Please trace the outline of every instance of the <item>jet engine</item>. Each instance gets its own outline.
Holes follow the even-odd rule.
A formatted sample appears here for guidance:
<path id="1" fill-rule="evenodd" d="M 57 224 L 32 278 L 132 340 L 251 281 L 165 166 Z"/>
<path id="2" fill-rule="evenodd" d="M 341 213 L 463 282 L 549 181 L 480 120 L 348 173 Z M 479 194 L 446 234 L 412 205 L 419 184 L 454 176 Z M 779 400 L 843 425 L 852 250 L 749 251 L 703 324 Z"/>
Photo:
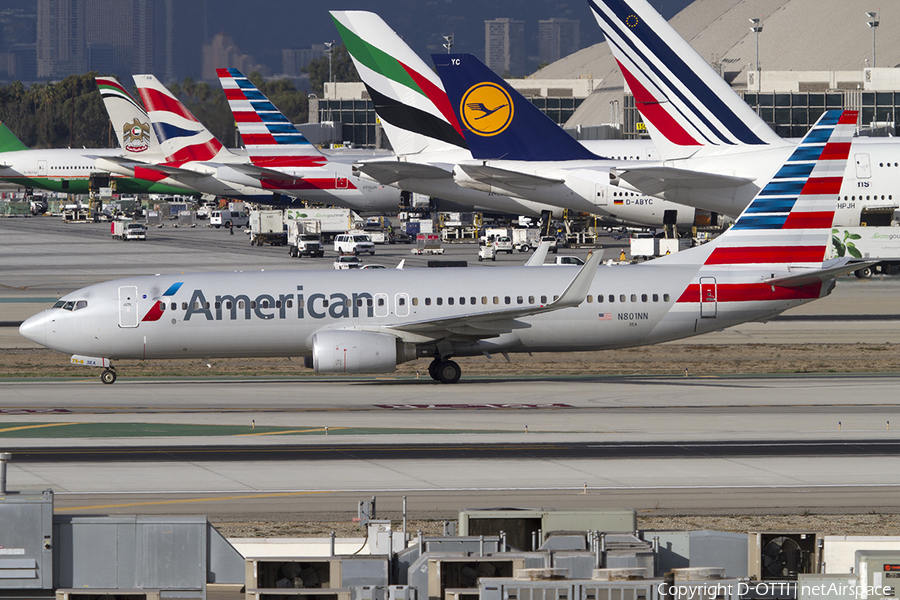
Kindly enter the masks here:
<path id="1" fill-rule="evenodd" d="M 383 373 L 395 371 L 397 365 L 416 358 L 415 344 L 405 343 L 395 336 L 387 334 L 353 330 L 327 330 L 314 333 L 312 340 L 312 366 L 317 373 Z"/>

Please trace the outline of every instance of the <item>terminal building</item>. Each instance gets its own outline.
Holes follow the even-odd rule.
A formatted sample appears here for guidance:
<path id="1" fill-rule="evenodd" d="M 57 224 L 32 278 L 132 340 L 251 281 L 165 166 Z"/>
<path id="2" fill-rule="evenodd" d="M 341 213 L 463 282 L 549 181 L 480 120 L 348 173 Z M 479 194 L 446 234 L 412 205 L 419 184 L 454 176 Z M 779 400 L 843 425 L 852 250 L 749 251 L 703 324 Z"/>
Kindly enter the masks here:
<path id="1" fill-rule="evenodd" d="M 772 0 L 751 4 L 717 0 L 697 0 L 669 22 L 782 137 L 801 137 L 825 109 L 859 109 L 862 134 L 895 135 L 900 99 L 900 46 L 892 42 L 900 37 L 900 19 L 883 21 L 875 10 L 872 17 L 863 5 L 835 0 Z M 619 137 L 629 139 L 645 135 L 641 118 L 606 42 L 583 49 L 555 62 L 525 78 L 508 81 L 574 135 L 582 139 Z M 326 85 L 325 97 L 310 99 L 310 123 L 339 122 L 336 133 L 355 146 L 373 148 L 381 141 L 373 106 L 362 86 Z M 596 27 L 595 22 L 585 20 L 580 27 Z"/>

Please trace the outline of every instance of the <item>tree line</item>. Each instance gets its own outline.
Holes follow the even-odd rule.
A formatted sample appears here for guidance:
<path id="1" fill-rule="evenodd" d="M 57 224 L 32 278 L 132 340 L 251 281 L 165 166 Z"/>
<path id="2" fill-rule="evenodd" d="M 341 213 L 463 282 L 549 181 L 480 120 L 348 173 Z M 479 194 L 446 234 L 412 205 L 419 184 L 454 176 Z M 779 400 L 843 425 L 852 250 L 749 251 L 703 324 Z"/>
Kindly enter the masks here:
<path id="1" fill-rule="evenodd" d="M 72 75 L 58 82 L 34 84 L 28 87 L 17 81 L 0 87 L 0 120 L 26 145 L 32 148 L 101 148 L 118 146 L 95 81 L 97 71 L 80 75 Z M 236 130 L 234 120 L 221 86 L 187 78 L 181 82 L 169 85 L 170 91 L 226 146 L 235 147 Z M 306 93 L 297 89 L 289 79 L 265 81 L 257 71 L 247 76 L 291 122 L 296 124 L 308 122 L 309 97 Z M 334 48 L 332 60 L 332 76 L 334 81 L 359 81 L 358 76 L 345 47 Z M 313 90 L 320 98 L 329 75 L 328 56 L 313 61 L 306 69 Z M 133 97 L 140 99 L 136 89 L 131 89 Z"/>

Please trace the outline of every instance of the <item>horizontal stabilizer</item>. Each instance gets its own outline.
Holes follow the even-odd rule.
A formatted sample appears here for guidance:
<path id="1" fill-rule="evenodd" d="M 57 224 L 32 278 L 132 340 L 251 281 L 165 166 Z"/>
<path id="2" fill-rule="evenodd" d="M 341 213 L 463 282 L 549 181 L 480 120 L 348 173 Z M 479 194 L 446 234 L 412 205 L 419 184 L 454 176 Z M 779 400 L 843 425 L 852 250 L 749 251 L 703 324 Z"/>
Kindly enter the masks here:
<path id="1" fill-rule="evenodd" d="M 378 160 L 376 161 L 359 162 L 354 165 L 358 171 L 378 182 L 387 185 L 406 179 L 448 179 L 452 177 L 452 171 L 428 164 L 417 163 L 393 160 Z"/>
<path id="2" fill-rule="evenodd" d="M 753 183 L 754 179 L 750 178 L 716 174 L 669 167 L 655 166 L 611 169 L 611 173 L 629 184 L 646 195 L 659 195 L 666 191 L 674 189 L 712 189 L 737 188 L 749 183 Z"/>
<path id="3" fill-rule="evenodd" d="M 292 182 L 302 180 L 304 176 L 298 175 L 294 175 L 281 171 L 266 168 L 247 163 L 240 163 L 236 164 L 228 163 L 227 167 L 233 169 L 251 177 L 261 180 L 272 180 Z M 214 167 L 221 166 L 217 163 L 203 163 Z"/>
<path id="4" fill-rule="evenodd" d="M 833 279 L 839 276 L 853 272 L 866 266 L 875 264 L 880 261 L 851 262 L 846 258 L 839 258 L 825 263 L 823 268 L 817 269 L 797 268 L 795 274 L 767 280 L 766 283 L 777 287 L 796 288 Z"/>
<path id="5" fill-rule="evenodd" d="M 457 166 L 473 179 L 483 183 L 487 183 L 504 188 L 525 188 L 532 189 L 536 187 L 554 185 L 564 183 L 565 179 L 547 177 L 483 164 L 475 162 L 460 162 Z"/>

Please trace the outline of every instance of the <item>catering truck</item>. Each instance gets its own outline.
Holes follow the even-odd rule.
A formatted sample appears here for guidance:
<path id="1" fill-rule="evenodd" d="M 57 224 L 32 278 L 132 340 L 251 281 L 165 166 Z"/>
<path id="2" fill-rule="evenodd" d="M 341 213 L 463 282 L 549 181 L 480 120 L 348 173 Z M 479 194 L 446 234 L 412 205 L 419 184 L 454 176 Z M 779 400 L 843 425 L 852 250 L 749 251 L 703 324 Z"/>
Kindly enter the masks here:
<path id="1" fill-rule="evenodd" d="M 285 211 L 286 221 L 297 220 L 318 220 L 321 225 L 320 234 L 326 243 L 333 239 L 336 235 L 363 228 L 364 220 L 355 212 L 349 209 L 343 208 L 302 208 L 294 209 L 290 208 Z"/>

